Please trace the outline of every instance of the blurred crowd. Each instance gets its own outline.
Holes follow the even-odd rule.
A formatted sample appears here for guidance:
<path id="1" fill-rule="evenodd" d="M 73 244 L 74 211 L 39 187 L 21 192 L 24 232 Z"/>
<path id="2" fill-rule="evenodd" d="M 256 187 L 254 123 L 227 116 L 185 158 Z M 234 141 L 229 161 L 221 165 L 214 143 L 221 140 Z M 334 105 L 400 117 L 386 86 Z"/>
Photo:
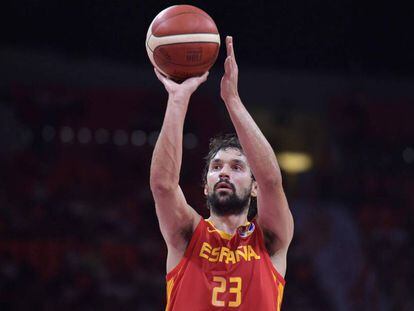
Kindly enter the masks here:
<path id="1" fill-rule="evenodd" d="M 147 90 L 111 89 L 79 89 L 52 86 L 40 87 L 14 85 L 0 100 L 0 178 L 0 310 L 162 310 L 165 303 L 165 267 L 166 249 L 159 230 L 148 182 L 151 153 L 162 121 L 166 97 Z M 277 106 L 262 119 L 258 117 L 257 121 L 276 150 L 301 147 L 312 155 L 315 164 L 310 171 L 294 175 L 284 174 L 284 183 L 296 225 L 296 231 L 288 257 L 287 281 L 283 305 L 284 310 L 414 310 L 413 262 L 414 162 L 414 127 L 410 119 L 414 114 L 413 100 L 397 97 L 386 99 L 360 91 L 350 94 L 331 97 L 324 110 L 311 114 L 298 109 L 287 110 Z M 193 100 L 186 125 L 181 183 L 188 200 L 202 215 L 207 216 L 201 185 L 202 159 L 207 150 L 209 138 L 219 132 L 233 131 L 221 106 L 207 96 L 196 96 Z"/>

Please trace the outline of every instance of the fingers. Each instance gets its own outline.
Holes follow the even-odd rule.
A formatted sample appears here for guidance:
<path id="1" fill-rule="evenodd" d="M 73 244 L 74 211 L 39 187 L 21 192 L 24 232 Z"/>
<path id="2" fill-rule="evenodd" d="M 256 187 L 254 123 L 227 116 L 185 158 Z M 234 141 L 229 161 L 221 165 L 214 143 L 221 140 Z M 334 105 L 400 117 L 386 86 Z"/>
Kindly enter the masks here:
<path id="1" fill-rule="evenodd" d="M 235 58 L 234 50 L 233 45 L 233 38 L 232 36 L 228 36 L 226 37 L 226 41 L 227 57 L 225 63 L 225 71 L 228 72 L 233 71 L 237 71 L 237 64 Z"/>
<path id="2" fill-rule="evenodd" d="M 233 37 L 231 36 L 227 36 L 226 39 L 226 43 L 227 55 L 232 57 L 235 58 L 233 42 Z"/>
<path id="3" fill-rule="evenodd" d="M 228 56 L 224 62 L 225 74 L 238 74 L 238 68 L 237 64 L 232 56 Z"/>
<path id="4" fill-rule="evenodd" d="M 226 39 L 226 46 L 227 56 L 231 56 L 232 54 L 231 49 L 232 51 L 232 38 L 231 36 L 227 36 Z"/>
<path id="5" fill-rule="evenodd" d="M 230 74 L 232 67 L 231 65 L 232 61 L 231 57 L 229 56 L 225 59 L 224 66 L 225 70 L 225 74 Z"/>

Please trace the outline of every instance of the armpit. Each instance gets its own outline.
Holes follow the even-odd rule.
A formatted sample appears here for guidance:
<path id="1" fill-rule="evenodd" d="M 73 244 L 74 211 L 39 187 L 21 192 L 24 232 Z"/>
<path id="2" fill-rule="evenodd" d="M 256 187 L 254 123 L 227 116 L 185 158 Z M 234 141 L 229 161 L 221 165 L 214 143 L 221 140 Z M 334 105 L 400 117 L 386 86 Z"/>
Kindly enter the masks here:
<path id="1" fill-rule="evenodd" d="M 183 239 L 185 240 L 188 244 L 191 239 L 193 234 L 193 229 L 191 225 L 189 225 L 187 226 L 181 230 L 180 234 Z"/>
<path id="2" fill-rule="evenodd" d="M 276 252 L 276 235 L 272 232 L 268 230 L 263 230 L 264 240 L 265 246 L 268 253 L 270 257 L 274 255 Z"/>

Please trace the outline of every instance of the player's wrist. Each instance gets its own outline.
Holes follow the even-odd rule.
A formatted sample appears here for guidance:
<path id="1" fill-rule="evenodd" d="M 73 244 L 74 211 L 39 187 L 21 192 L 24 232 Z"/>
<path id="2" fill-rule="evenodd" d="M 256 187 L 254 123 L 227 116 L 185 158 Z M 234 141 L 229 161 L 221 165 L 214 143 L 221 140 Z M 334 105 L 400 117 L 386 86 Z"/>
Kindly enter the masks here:
<path id="1" fill-rule="evenodd" d="M 174 103 L 175 104 L 188 104 L 192 93 L 190 92 L 176 91 L 178 92 L 171 92 L 169 95 L 170 101 Z"/>

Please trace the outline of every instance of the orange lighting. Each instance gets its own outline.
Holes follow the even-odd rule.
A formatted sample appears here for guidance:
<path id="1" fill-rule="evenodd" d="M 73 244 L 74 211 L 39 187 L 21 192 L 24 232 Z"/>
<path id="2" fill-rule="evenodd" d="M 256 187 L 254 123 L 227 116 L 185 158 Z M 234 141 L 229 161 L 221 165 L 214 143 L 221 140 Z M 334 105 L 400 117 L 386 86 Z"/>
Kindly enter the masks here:
<path id="1" fill-rule="evenodd" d="M 279 164 L 282 170 L 286 172 L 291 174 L 295 174 L 305 172 L 311 169 L 313 164 L 312 158 L 309 154 L 301 152 L 295 152 L 287 151 L 285 152 L 280 152 L 277 156 Z"/>

